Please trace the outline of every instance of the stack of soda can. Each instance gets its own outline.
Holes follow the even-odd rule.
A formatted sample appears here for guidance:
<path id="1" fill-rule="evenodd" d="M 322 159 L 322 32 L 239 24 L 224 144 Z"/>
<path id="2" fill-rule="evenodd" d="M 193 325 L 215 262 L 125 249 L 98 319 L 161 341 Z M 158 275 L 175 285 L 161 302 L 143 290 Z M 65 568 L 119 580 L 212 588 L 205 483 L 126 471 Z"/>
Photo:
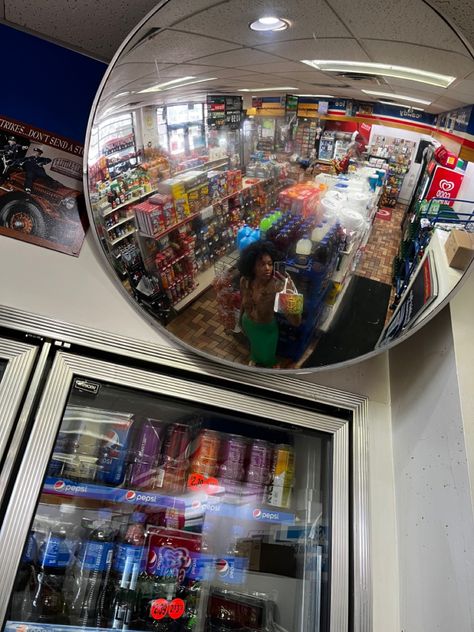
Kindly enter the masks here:
<path id="1" fill-rule="evenodd" d="M 190 480 L 202 482 L 211 481 L 227 494 L 251 497 L 255 501 L 284 508 L 290 507 L 295 470 L 294 451 L 291 445 L 273 443 L 260 439 L 250 439 L 241 435 L 222 433 L 201 426 L 195 422 L 185 423 L 179 422 L 169 423 L 151 418 L 139 419 L 128 413 L 119 413 L 75 406 L 66 411 L 50 464 L 48 475 L 114 486 L 126 486 L 145 491 L 160 491 L 170 494 L 180 494 L 193 487 L 189 485 Z"/>

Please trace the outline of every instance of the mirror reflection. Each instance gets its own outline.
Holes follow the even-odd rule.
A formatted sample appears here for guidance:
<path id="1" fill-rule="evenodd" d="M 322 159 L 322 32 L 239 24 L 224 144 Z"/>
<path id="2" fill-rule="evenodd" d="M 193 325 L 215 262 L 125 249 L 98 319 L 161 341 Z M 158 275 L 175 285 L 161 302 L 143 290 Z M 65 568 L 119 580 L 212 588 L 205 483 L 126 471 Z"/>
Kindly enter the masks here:
<path id="1" fill-rule="evenodd" d="M 190 7 L 174 0 L 152 13 L 124 44 L 102 87 L 89 131 L 87 154 L 87 190 L 90 213 L 102 248 L 122 288 L 158 326 L 201 353 L 238 364 L 287 370 L 330 366 L 377 351 L 407 335 L 443 304 L 469 267 L 474 253 L 473 225 L 474 197 L 474 61 L 466 45 L 446 21 L 421 0 L 406 2 L 347 0 L 273 2 L 201 0 Z"/>

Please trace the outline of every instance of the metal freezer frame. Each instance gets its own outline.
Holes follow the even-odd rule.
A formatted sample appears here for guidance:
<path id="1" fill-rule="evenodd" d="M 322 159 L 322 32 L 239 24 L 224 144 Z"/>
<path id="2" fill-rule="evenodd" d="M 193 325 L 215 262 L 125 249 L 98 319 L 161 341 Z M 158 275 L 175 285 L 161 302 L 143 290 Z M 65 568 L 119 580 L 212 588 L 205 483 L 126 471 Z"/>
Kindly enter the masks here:
<path id="1" fill-rule="evenodd" d="M 27 331 L 51 340 L 64 349 L 76 344 L 86 349 L 86 356 L 61 350 L 57 352 L 36 416 L 39 422 L 34 424 L 15 482 L 12 497 L 22 499 L 22 504 L 8 507 L 0 537 L 0 568 L 5 569 L 0 578 L 0 616 L 4 617 L 11 588 L 43 479 L 74 375 L 79 375 L 145 391 L 179 398 L 186 401 L 208 403 L 226 410 L 236 409 L 254 416 L 315 429 L 332 435 L 333 443 L 332 551 L 330 610 L 330 632 L 346 632 L 349 628 L 349 539 L 353 544 L 352 577 L 353 599 L 353 632 L 372 632 L 372 605 L 369 538 L 369 518 L 367 398 L 310 383 L 295 377 L 255 374 L 215 363 L 178 348 L 168 348 L 50 319 L 7 307 L 0 307 L 0 326 L 23 332 Z M 275 392 L 288 395 L 293 400 L 288 404 L 259 399 L 258 393 L 249 395 L 201 383 L 192 388 L 192 374 L 211 376 L 225 382 L 227 386 L 243 384 L 255 387 L 258 391 Z M 308 401 L 351 412 L 351 422 L 337 416 L 325 415 L 307 409 Z M 104 351 L 120 357 L 112 362 L 87 356 L 87 349 Z M 168 367 L 188 371 L 189 379 L 165 375 Z M 148 366 L 147 370 L 126 366 L 127 358 L 145 361 Z M 349 526 L 349 504 L 352 500 L 352 524 Z M 298 409 L 298 400 L 307 407 Z"/>

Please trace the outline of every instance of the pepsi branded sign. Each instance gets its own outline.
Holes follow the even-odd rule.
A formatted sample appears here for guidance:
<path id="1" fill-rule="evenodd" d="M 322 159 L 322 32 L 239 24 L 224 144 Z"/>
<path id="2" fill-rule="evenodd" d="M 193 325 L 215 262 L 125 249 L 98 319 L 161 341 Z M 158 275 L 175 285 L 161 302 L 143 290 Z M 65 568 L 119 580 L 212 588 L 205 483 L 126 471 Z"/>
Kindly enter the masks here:
<path id="1" fill-rule="evenodd" d="M 184 502 L 180 499 L 153 493 L 102 486 L 89 483 L 78 483 L 62 478 L 47 477 L 42 491 L 46 493 L 67 496 L 72 496 L 112 502 L 124 502 L 136 505 L 145 504 L 158 507 L 167 508 L 179 508 L 184 510 Z"/>

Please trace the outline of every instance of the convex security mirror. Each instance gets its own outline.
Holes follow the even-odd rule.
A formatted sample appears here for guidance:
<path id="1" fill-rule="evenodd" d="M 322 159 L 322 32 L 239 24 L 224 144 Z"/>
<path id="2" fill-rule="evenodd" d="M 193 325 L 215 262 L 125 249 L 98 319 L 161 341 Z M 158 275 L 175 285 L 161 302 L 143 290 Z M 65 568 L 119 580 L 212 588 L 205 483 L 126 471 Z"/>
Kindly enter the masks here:
<path id="1" fill-rule="evenodd" d="M 474 249 L 474 166 L 473 57 L 468 47 L 446 20 L 421 0 L 407 2 L 347 0 L 268 2 L 249 0 L 200 0 L 191 4 L 172 0 L 157 7 L 131 34 L 113 60 L 95 101 L 88 132 L 85 184 L 91 221 L 107 265 L 124 293 L 163 332 L 208 357 L 247 366 L 284 371 L 328 367 L 372 354 L 409 335 L 444 305 L 470 267 Z"/>

